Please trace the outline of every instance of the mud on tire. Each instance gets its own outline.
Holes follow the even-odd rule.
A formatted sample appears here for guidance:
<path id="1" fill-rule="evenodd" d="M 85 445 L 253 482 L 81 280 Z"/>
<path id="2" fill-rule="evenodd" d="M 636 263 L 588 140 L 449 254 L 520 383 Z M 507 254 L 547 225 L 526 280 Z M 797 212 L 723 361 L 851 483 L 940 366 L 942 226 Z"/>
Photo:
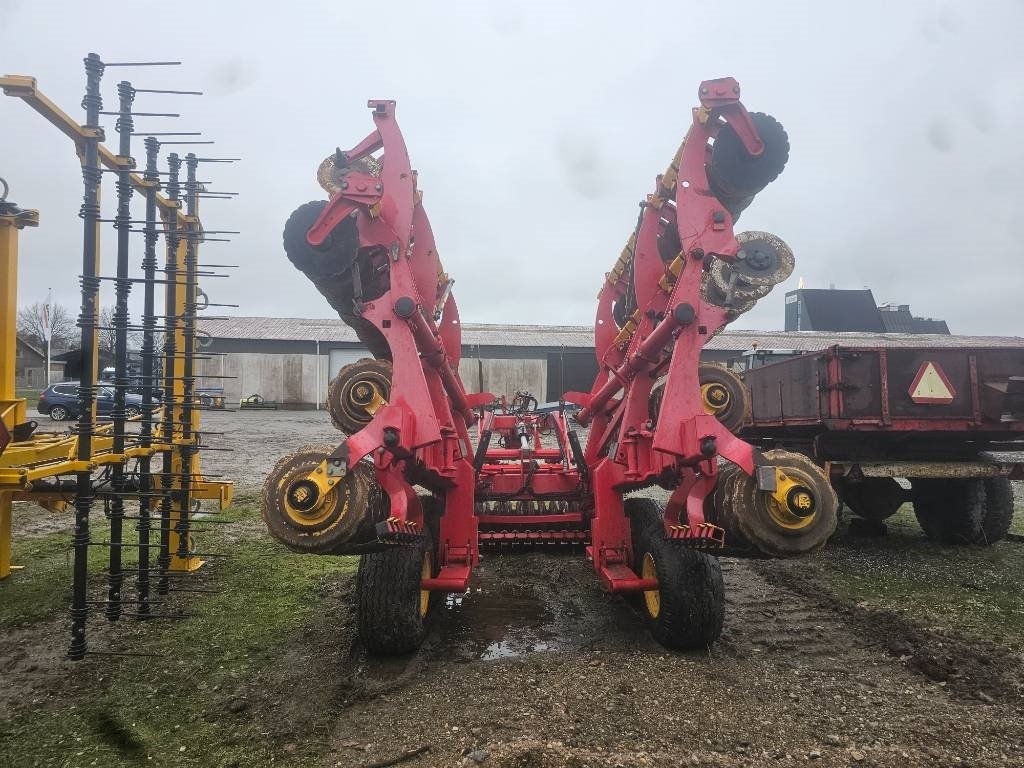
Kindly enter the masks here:
<path id="1" fill-rule="evenodd" d="M 683 650 L 704 648 L 720 638 L 724 621 L 725 602 L 723 577 L 718 559 L 705 553 L 681 546 L 665 539 L 660 522 L 644 531 L 636 548 L 640 564 L 639 575 L 646 578 L 654 576 L 659 580 L 659 589 L 642 593 L 642 610 L 650 631 L 657 641 L 668 648 Z"/>
<path id="2" fill-rule="evenodd" d="M 415 543 L 407 545 L 391 545 L 381 551 L 363 555 L 360 560 L 356 586 L 358 606 L 357 611 L 358 630 L 361 641 L 370 653 L 381 655 L 394 655 L 412 652 L 418 648 L 426 637 L 431 609 L 434 604 L 434 593 L 421 591 L 421 581 L 425 574 L 436 575 L 436 559 L 430 526 L 426 526 L 424 533 Z"/>
<path id="3" fill-rule="evenodd" d="M 353 435 L 371 422 L 372 416 L 366 409 L 372 400 L 374 389 L 386 401 L 390 398 L 392 367 L 390 361 L 364 358 L 342 367 L 329 384 L 326 399 L 326 406 L 335 427 L 347 435 Z"/>
<path id="4" fill-rule="evenodd" d="M 313 445 L 304 447 L 281 458 L 265 480 L 262 490 L 261 513 L 271 535 L 295 552 L 330 554 L 342 549 L 351 539 L 364 517 L 369 502 L 378 487 L 372 463 L 359 462 L 316 506 L 306 509 L 294 506 L 295 483 L 303 484 L 305 493 L 315 493 L 308 482 L 303 481 L 334 449 L 329 445 Z"/>
<path id="5" fill-rule="evenodd" d="M 726 481 L 721 525 L 728 530 L 730 525 L 735 526 L 738 539 L 746 541 L 762 553 L 771 557 L 787 557 L 805 554 L 821 549 L 835 530 L 837 523 L 838 499 L 822 470 L 809 458 L 799 453 L 778 449 L 764 452 L 763 457 L 769 464 L 776 466 L 797 478 L 812 492 L 817 504 L 813 517 L 804 522 L 781 520 L 773 512 L 769 494 L 758 490 L 755 479 L 741 471 L 734 472 Z"/>

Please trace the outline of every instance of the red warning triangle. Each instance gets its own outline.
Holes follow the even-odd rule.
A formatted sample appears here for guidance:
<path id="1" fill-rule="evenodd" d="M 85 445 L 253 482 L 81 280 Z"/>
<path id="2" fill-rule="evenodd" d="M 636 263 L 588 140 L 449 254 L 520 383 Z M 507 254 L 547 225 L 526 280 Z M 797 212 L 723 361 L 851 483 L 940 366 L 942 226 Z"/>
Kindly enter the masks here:
<path id="1" fill-rule="evenodd" d="M 955 390 L 939 364 L 926 360 L 921 366 L 910 386 L 908 393 L 912 401 L 919 404 L 937 404 L 946 405 L 952 403 L 956 394 Z"/>

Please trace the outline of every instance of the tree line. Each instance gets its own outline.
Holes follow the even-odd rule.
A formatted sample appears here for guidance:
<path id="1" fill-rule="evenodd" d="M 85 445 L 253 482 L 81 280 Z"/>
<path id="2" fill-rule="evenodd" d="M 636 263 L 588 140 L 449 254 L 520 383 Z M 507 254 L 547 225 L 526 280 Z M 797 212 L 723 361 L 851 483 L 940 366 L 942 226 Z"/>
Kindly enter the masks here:
<path id="1" fill-rule="evenodd" d="M 51 350 L 58 351 L 78 348 L 80 343 L 80 331 L 77 325 L 77 315 L 63 305 L 53 303 L 49 309 L 49 323 L 51 334 Z M 47 305 L 41 301 L 19 308 L 17 316 L 17 333 L 23 340 L 41 350 L 45 347 L 45 334 Z M 99 322 L 99 347 L 102 352 L 113 355 L 115 347 L 116 335 L 113 325 L 114 307 L 101 307 Z M 128 350 L 135 350 L 141 345 L 142 334 L 131 329 L 128 334 Z"/>

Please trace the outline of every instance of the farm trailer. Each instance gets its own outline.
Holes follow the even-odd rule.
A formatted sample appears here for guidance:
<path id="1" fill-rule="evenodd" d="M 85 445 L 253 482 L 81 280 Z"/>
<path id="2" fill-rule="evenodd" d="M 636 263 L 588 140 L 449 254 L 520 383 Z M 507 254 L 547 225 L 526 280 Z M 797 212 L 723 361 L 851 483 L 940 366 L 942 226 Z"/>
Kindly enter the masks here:
<path id="1" fill-rule="evenodd" d="M 806 354 L 746 371 L 742 376 L 750 394 L 750 420 L 740 434 L 761 447 L 783 446 L 806 454 L 825 467 L 841 500 L 860 518 L 881 524 L 909 500 L 927 536 L 946 543 L 992 544 L 1005 536 L 1013 518 L 1014 502 L 1011 481 L 1024 478 L 1024 347 L 963 347 L 889 348 L 835 346 L 819 352 Z"/>

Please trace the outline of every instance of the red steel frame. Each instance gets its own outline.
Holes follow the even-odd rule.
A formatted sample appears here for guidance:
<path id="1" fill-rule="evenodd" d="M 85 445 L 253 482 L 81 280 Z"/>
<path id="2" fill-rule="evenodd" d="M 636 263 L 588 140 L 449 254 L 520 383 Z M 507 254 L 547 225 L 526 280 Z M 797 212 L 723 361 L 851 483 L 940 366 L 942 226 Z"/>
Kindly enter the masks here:
<path id="1" fill-rule="evenodd" d="M 378 480 L 390 498 L 390 514 L 396 530 L 423 529 L 423 510 L 411 483 L 420 484 L 444 496 L 437 553 L 440 571 L 425 587 L 450 591 L 465 591 L 472 567 L 478 562 L 477 523 L 474 513 L 474 475 L 468 427 L 474 420 L 473 408 L 494 399 L 488 394 L 467 395 L 457 371 L 462 346 L 457 302 L 439 286 L 440 265 L 429 221 L 423 208 L 406 147 L 395 119 L 395 101 L 370 100 L 376 130 L 346 154 L 351 163 L 384 149 L 380 177 L 353 170 L 346 177 L 346 185 L 333 198 L 306 235 L 310 245 L 320 246 L 337 225 L 350 216 L 356 218 L 360 247 L 382 247 L 388 254 L 390 288 L 379 298 L 362 305 L 362 316 L 372 322 L 386 338 L 392 355 L 393 375 L 389 403 L 378 410 L 368 425 L 341 444 L 331 456 L 350 466 L 372 453 Z M 435 304 L 444 299 L 440 320 L 434 321 Z"/>
<path id="2" fill-rule="evenodd" d="M 725 120 L 729 122 L 752 156 L 764 147 L 740 99 L 737 81 L 727 78 L 701 83 L 700 103 L 678 158 L 678 181 L 672 202 L 657 194 L 649 197 L 638 229 L 631 284 L 644 315 L 628 344 L 619 346 L 611 306 L 628 291 L 627 274 L 604 286 L 599 297 L 595 334 L 600 371 L 591 393 L 568 393 L 565 398 L 582 406 L 576 420 L 591 427 L 583 471 L 572 462 L 564 414 L 482 414 L 478 428 L 511 434 L 524 419 L 533 441 L 528 449 L 487 449 L 478 473 L 473 462 L 468 426 L 474 421 L 473 409 L 495 400 L 489 393 L 467 394 L 458 374 L 461 337 L 456 301 L 439 286 L 440 264 L 407 151 L 394 117 L 394 101 L 370 101 L 376 130 L 345 155 L 351 163 L 384 149 L 380 177 L 353 170 L 308 233 L 309 244 L 319 246 L 346 217 L 355 217 L 361 246 L 384 248 L 389 256 L 390 288 L 379 298 L 364 304 L 360 310 L 386 337 L 394 361 L 390 399 L 364 429 L 348 438 L 331 456 L 349 466 L 372 454 L 379 482 L 390 498 L 395 530 L 415 530 L 423 525 L 423 511 L 411 484 L 418 483 L 445 497 L 438 546 L 440 574 L 423 582 L 426 589 L 465 591 L 472 567 L 478 563 L 479 522 L 524 526 L 553 522 L 590 527 L 589 555 L 604 585 L 613 592 L 652 589 L 657 583 L 633 573 L 630 528 L 623 509 L 623 491 L 655 483 L 675 488 L 665 518 L 666 536 L 693 545 L 709 544 L 719 530 L 705 523 L 702 507 L 716 480 L 716 457 L 722 456 L 752 474 L 758 454 L 703 411 L 697 374 L 700 349 L 730 319 L 726 310 L 701 301 L 701 275 L 714 258 L 733 260 L 739 248 L 730 214 L 710 191 L 706 173 L 710 144 Z M 475 500 L 570 500 L 578 503 L 571 513 L 477 517 Z M 685 266 L 674 279 L 659 255 L 656 238 L 664 225 L 677 227 Z M 668 379 L 657 425 L 648 418 L 648 402 L 653 382 L 667 369 Z M 549 452 L 540 447 L 538 432 L 544 419 L 555 432 L 560 449 Z M 668 293 L 658 286 L 668 276 L 676 281 Z M 444 301 L 439 323 L 434 321 L 435 303 Z M 659 194 L 672 187 L 659 175 Z M 571 529 L 560 534 L 577 541 Z"/>
<path id="3" fill-rule="evenodd" d="M 636 236 L 632 268 L 607 281 L 600 292 L 594 336 L 600 369 L 591 393 L 567 393 L 566 398 L 583 406 L 576 420 L 591 427 L 585 458 L 591 469 L 595 512 L 591 527 L 593 565 L 606 587 L 615 592 L 650 588 L 631 570 L 632 546 L 629 523 L 623 511 L 623 491 L 655 483 L 674 488 L 665 515 L 665 536 L 696 545 L 720 536 L 720 531 L 704 521 L 704 503 L 716 484 L 718 455 L 752 474 L 760 454 L 703 411 L 698 378 L 699 353 L 704 344 L 731 319 L 727 310 L 702 301 L 701 276 L 714 258 L 733 261 L 739 249 L 731 215 L 711 191 L 705 167 L 710 161 L 710 144 L 724 123 L 728 121 L 750 155 L 759 155 L 764 147 L 739 97 L 739 85 L 732 77 L 702 82 L 699 91 L 700 107 L 693 109 L 693 120 L 677 159 L 673 205 L 662 196 L 671 192 L 671 180 L 658 176 L 656 193 L 648 197 Z M 620 330 L 613 317 L 613 305 L 633 287 L 641 319 L 628 344 L 615 343 Z M 659 254 L 658 237 L 663 227 L 676 227 L 681 245 L 682 269 L 668 292 L 659 285 L 674 278 Z M 648 405 L 653 383 L 667 369 L 668 376 L 656 425 L 649 420 Z"/>

